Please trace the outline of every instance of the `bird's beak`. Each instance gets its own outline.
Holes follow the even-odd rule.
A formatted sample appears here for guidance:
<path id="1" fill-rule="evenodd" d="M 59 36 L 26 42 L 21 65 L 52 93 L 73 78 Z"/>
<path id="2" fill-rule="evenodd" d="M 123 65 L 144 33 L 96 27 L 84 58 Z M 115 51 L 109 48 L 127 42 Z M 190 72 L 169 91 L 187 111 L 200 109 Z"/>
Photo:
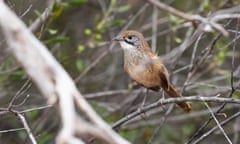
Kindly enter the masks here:
<path id="1" fill-rule="evenodd" d="M 123 41 L 123 38 L 119 36 L 114 37 L 112 40 L 115 41 Z"/>

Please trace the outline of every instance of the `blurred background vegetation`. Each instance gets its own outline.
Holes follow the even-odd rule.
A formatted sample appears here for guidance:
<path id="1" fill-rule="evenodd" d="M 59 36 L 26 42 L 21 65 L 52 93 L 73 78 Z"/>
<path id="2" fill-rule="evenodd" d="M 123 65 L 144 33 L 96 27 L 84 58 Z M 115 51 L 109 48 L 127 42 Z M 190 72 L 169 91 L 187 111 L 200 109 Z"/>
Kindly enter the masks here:
<path id="1" fill-rule="evenodd" d="M 194 30 L 191 26 L 184 25 L 184 20 L 155 8 L 144 0 L 59 0 L 50 8 L 48 20 L 43 23 L 35 33 L 36 37 L 49 48 L 51 52 L 75 81 L 80 91 L 88 100 L 101 117 L 111 124 L 137 109 L 143 98 L 145 91 L 139 91 L 139 87 L 132 86 L 132 82 L 123 70 L 122 52 L 119 45 L 110 40 L 124 29 L 133 29 L 142 32 L 151 45 L 152 35 L 157 34 L 156 52 L 163 57 L 175 49 L 185 41 Z M 175 62 L 171 63 L 172 56 L 164 59 L 171 74 L 171 81 L 187 96 L 197 95 L 204 96 L 214 96 L 220 93 L 222 97 L 227 97 L 231 91 L 231 72 L 234 72 L 234 84 L 236 91 L 232 96 L 239 99 L 239 89 L 240 83 L 239 75 L 240 71 L 239 64 L 239 20 L 227 20 L 222 22 L 223 26 L 229 23 L 226 28 L 230 33 L 229 38 L 221 37 L 212 51 L 198 67 L 197 72 L 189 79 L 188 74 L 191 69 L 192 56 L 194 55 L 194 62 L 198 61 L 208 46 L 218 34 L 218 32 L 204 33 L 198 41 L 194 41 L 181 56 Z M 49 106 L 21 67 L 8 52 L 3 36 L 0 34 L 2 49 L 0 53 L 0 110 L 8 107 L 13 96 L 17 94 L 17 98 L 14 102 L 14 110 L 23 111 L 32 130 L 39 144 L 54 143 L 54 139 L 61 125 L 55 107 Z M 167 114 L 168 106 L 158 108 L 143 116 L 130 121 L 118 129 L 119 134 L 135 144 L 143 144 L 150 143 L 177 144 L 187 142 L 194 133 L 209 119 L 210 115 L 205 105 L 200 103 L 192 103 L 194 111 L 187 115 L 177 108 Z M 165 3 L 188 14 L 199 14 L 206 17 L 211 13 L 224 8 L 230 8 L 240 4 L 239 0 L 197 0 L 193 1 L 185 0 L 161 0 Z M 30 143 L 21 123 L 14 115 L 0 113 L 0 143 L 12 144 L 16 143 L 21 144 Z M 4 0 L 10 7 L 24 22 L 29 27 L 49 5 L 50 1 L 46 0 Z M 239 117 L 224 127 L 225 131 L 236 144 L 240 142 L 238 138 L 240 130 Z M 216 132 L 201 143 L 227 143 L 220 132 Z M 223 112 L 228 116 L 240 110 L 238 105 L 227 105 Z M 147 103 L 152 103 L 160 98 L 161 93 L 150 92 Z M 155 10 L 157 14 L 157 31 L 153 31 L 153 14 Z M 202 133 L 216 125 L 213 120 Z M 215 110 L 220 104 L 211 103 L 210 106 Z M 217 116 L 220 121 L 226 118 L 222 115 Z M 233 56 L 235 64 L 231 65 Z M 195 53 L 193 47 L 197 47 Z"/>

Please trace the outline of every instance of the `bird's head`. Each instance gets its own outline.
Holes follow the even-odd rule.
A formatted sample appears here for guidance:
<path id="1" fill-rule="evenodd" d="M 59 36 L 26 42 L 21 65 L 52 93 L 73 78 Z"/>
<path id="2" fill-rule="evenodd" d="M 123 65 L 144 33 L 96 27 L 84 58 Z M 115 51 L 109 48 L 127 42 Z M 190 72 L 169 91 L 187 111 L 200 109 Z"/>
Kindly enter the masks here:
<path id="1" fill-rule="evenodd" d="M 118 41 L 123 49 L 129 49 L 129 50 L 138 48 L 142 47 L 140 46 L 145 44 L 143 43 L 147 43 L 146 42 L 143 36 L 140 32 L 134 31 L 127 31 L 123 32 L 118 35 L 114 38 L 113 39 L 114 41 Z"/>

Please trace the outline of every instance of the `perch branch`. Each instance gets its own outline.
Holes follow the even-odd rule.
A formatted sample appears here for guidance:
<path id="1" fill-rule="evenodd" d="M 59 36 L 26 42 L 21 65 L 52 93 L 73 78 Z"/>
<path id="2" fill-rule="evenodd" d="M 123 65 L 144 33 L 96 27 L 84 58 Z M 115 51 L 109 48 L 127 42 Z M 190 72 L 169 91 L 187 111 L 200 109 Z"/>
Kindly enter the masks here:
<path id="1" fill-rule="evenodd" d="M 137 110 L 138 111 L 133 112 L 126 116 L 121 119 L 112 125 L 112 128 L 115 129 L 122 125 L 123 124 L 137 116 L 150 110 L 160 106 L 172 103 L 183 102 L 193 101 L 196 102 L 208 102 L 225 103 L 233 103 L 240 104 L 240 99 L 224 98 L 217 97 L 213 97 L 195 96 L 190 96 L 192 97 L 175 98 L 160 99 L 160 100 L 156 102 L 143 107 L 142 108 Z"/>

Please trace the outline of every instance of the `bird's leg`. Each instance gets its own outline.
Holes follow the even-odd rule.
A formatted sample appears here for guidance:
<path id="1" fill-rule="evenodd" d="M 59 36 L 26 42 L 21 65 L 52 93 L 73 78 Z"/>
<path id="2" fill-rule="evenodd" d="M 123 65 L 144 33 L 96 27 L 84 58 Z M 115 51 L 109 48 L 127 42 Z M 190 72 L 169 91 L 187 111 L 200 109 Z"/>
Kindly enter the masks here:
<path id="1" fill-rule="evenodd" d="M 165 99 L 165 94 L 162 88 L 161 87 L 160 91 L 162 94 L 162 95 L 159 99 L 158 101 L 161 101 Z M 167 111 L 166 110 L 166 109 L 165 105 L 162 105 L 163 110 Z"/>
<path id="2" fill-rule="evenodd" d="M 149 90 L 145 88 L 145 93 L 144 98 L 142 102 L 141 107 L 144 107 L 148 94 Z"/>
<path id="3" fill-rule="evenodd" d="M 162 97 L 160 99 L 164 100 L 165 98 L 165 94 L 162 88 L 160 90 L 161 94 L 162 92 Z"/>

